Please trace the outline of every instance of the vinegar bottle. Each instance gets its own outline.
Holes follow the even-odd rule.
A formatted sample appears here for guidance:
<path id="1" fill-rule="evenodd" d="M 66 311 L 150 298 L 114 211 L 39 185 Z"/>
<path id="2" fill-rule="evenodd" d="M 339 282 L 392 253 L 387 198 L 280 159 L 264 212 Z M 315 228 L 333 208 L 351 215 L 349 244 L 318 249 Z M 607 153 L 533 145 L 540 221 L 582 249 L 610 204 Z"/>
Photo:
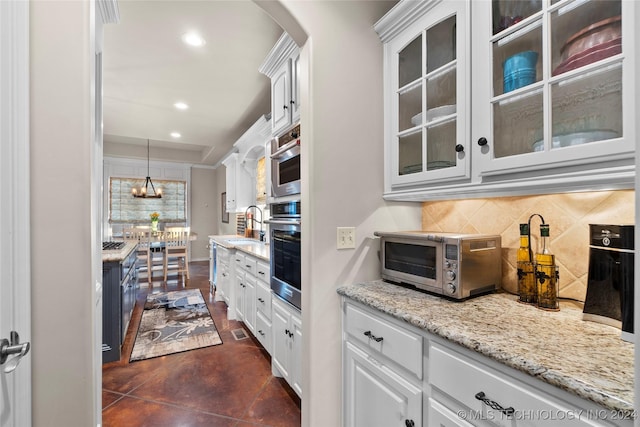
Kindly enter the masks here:
<path id="1" fill-rule="evenodd" d="M 539 251 L 536 255 L 536 274 L 538 299 L 537 303 L 539 308 L 547 310 L 559 310 L 558 297 L 558 286 L 557 282 L 558 276 L 558 271 L 555 262 L 555 257 L 551 252 L 550 248 L 549 227 L 548 223 L 540 225 L 540 233 L 541 239 Z"/>
<path id="2" fill-rule="evenodd" d="M 520 246 L 517 252 L 517 262 L 518 288 L 519 302 L 530 304 L 537 304 L 537 290 L 534 272 L 534 265 L 532 261 L 529 239 L 529 225 L 526 223 L 520 225 Z"/>

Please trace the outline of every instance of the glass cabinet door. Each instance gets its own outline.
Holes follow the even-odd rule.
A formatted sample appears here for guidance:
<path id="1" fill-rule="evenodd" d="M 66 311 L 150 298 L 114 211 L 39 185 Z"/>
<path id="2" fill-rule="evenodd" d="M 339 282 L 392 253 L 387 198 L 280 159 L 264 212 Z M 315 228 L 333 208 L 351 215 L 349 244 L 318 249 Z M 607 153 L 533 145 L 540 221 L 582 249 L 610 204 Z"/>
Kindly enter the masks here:
<path id="1" fill-rule="evenodd" d="M 482 98 L 490 125 L 477 141 L 483 159 L 482 164 L 483 173 L 553 168 L 568 164 L 582 164 L 593 163 L 605 153 L 615 155 L 633 150 L 633 143 L 624 140 L 623 117 L 623 76 L 622 19 L 625 2 L 621 0 L 492 0 L 490 7 L 488 2 L 479 2 L 478 8 L 486 8 L 485 16 L 491 15 L 491 24 L 484 46 L 473 44 L 488 54 L 489 100 Z M 474 102 L 474 114 L 479 107 Z"/>
<path id="2" fill-rule="evenodd" d="M 394 56 L 392 72 L 392 104 L 394 109 L 391 140 L 392 163 L 391 170 L 393 186 L 468 175 L 469 168 L 465 151 L 467 128 L 466 111 L 468 103 L 464 93 L 464 81 L 466 61 L 467 13 L 464 8 L 469 7 L 463 2 L 441 3 L 423 19 L 415 24 L 416 31 L 389 44 Z"/>

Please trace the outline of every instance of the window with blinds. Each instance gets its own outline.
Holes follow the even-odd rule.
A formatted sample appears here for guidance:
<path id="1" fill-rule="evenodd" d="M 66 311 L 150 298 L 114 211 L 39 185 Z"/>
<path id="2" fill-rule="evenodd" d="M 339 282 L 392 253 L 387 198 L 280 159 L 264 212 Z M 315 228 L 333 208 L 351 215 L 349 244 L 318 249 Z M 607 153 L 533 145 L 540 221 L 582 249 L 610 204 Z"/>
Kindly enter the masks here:
<path id="1" fill-rule="evenodd" d="M 161 180 L 153 180 L 154 188 L 162 188 L 162 198 L 136 198 L 132 196 L 132 188 L 144 185 L 145 179 L 111 177 L 109 187 L 109 222 L 114 223 L 148 223 L 150 219 L 150 213 L 159 212 L 161 222 L 186 222 L 187 190 L 187 181 Z"/>

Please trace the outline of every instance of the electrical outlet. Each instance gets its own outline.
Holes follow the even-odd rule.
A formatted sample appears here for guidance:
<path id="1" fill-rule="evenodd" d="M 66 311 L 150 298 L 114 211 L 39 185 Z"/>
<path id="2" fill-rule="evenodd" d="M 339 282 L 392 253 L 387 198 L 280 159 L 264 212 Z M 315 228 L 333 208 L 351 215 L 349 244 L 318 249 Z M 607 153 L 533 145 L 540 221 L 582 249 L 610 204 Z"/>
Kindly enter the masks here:
<path id="1" fill-rule="evenodd" d="M 337 227 L 337 249 L 351 249 L 355 248 L 355 227 Z"/>

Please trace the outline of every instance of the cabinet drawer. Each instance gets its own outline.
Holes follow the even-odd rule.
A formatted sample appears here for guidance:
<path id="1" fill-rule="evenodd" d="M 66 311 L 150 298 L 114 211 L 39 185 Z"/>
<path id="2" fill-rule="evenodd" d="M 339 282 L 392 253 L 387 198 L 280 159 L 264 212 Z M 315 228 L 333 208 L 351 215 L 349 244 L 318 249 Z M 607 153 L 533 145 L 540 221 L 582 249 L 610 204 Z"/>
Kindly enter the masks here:
<path id="1" fill-rule="evenodd" d="M 350 304 L 346 304 L 345 327 L 347 332 L 363 344 L 389 358 L 400 366 L 415 374 L 418 378 L 422 378 L 422 361 L 423 349 L 421 336 L 399 326 L 378 317 Z"/>
<path id="2" fill-rule="evenodd" d="M 236 271 L 244 271 L 245 269 L 244 265 L 245 259 L 244 255 L 243 255 L 237 251 L 236 252 L 236 253 L 231 256 L 232 263 L 236 265 Z"/>
<path id="3" fill-rule="evenodd" d="M 261 282 L 257 280 L 256 287 L 256 305 L 257 311 L 261 313 L 266 319 L 271 320 L 271 289 Z"/>
<path id="4" fill-rule="evenodd" d="M 255 336 L 268 353 L 271 354 L 271 334 L 272 326 L 270 320 L 266 319 L 261 312 L 258 312 L 256 318 L 256 332 Z"/>
<path id="5" fill-rule="evenodd" d="M 257 264 L 257 278 L 263 281 L 268 284 L 269 284 L 270 280 L 270 267 L 268 263 L 263 263 L 265 262 L 258 261 Z"/>
<path id="6" fill-rule="evenodd" d="M 243 269 L 249 273 L 254 276 L 256 276 L 257 264 L 257 260 L 251 257 L 247 256 L 244 257 L 244 261 L 242 264 Z"/>
<path id="7" fill-rule="evenodd" d="M 429 353 L 429 377 L 431 385 L 470 408 L 470 413 L 483 414 L 483 419 L 491 421 L 492 425 L 503 426 L 557 426 L 560 418 L 563 426 L 599 426 L 603 423 L 594 423 L 587 419 L 579 419 L 578 414 L 584 412 L 545 393 L 509 377 L 505 374 L 462 355 L 436 343 L 431 342 Z M 513 416 L 506 415 L 499 409 L 492 409 L 489 405 L 495 408 L 496 404 L 505 409 L 513 411 Z"/>

